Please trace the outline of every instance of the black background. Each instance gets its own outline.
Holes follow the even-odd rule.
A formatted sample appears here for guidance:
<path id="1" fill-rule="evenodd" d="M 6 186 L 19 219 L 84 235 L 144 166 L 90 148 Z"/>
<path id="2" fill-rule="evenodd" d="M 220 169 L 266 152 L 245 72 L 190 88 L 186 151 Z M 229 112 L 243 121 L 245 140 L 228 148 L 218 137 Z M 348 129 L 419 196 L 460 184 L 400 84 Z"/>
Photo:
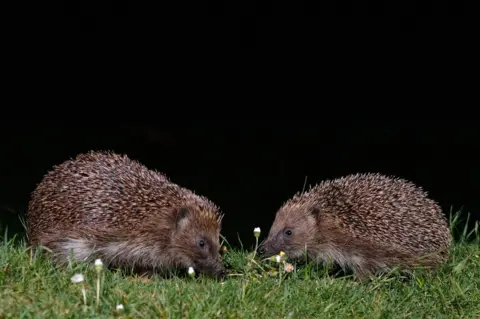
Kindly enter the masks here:
<path id="1" fill-rule="evenodd" d="M 17 215 L 25 213 L 31 192 L 47 171 L 54 165 L 88 150 L 110 150 L 127 154 L 150 168 L 165 172 L 174 182 L 208 197 L 220 206 L 225 215 L 223 222 L 223 233 L 232 246 L 239 246 L 238 235 L 245 246 L 253 243 L 253 228 L 259 226 L 262 230 L 261 240 L 267 233 L 277 208 L 297 191 L 301 191 L 306 177 L 309 185 L 323 180 L 357 172 L 380 172 L 406 178 L 421 186 L 440 203 L 446 214 L 463 208 L 464 213 L 470 212 L 475 220 L 480 220 L 479 182 L 480 178 L 479 153 L 480 130 L 476 121 L 435 121 L 431 120 L 403 121 L 382 120 L 334 122 L 314 120 L 288 121 L 284 120 L 230 121 L 212 120 L 208 121 L 185 121 L 171 125 L 107 124 L 93 126 L 54 122 L 50 123 L 33 122 L 3 123 L 0 129 L 2 155 L 0 169 L 0 225 L 9 227 L 9 233 L 21 233 L 23 230 Z"/>

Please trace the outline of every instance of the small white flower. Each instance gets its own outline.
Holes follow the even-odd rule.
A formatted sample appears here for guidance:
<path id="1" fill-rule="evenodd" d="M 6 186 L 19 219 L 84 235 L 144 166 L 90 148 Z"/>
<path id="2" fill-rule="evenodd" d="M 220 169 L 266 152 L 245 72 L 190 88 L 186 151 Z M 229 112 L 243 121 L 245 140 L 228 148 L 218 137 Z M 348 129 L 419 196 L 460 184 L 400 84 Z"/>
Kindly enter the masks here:
<path id="1" fill-rule="evenodd" d="M 81 274 L 75 274 L 75 275 L 71 277 L 71 281 L 74 283 L 79 283 L 84 281 L 84 276 Z"/>
<path id="2" fill-rule="evenodd" d="M 102 259 L 96 259 L 94 263 L 96 271 L 99 272 L 100 272 L 103 266 L 103 264 L 101 260 Z"/>
<path id="3" fill-rule="evenodd" d="M 189 267 L 188 270 L 188 274 L 191 276 L 193 276 L 195 273 L 194 269 L 192 268 L 194 267 Z"/>
<path id="4" fill-rule="evenodd" d="M 276 255 L 275 258 L 277 263 L 280 263 L 281 261 L 281 256 L 280 255 Z"/>
<path id="5" fill-rule="evenodd" d="M 259 236 L 261 232 L 260 227 L 256 227 L 255 229 L 254 227 L 254 235 L 255 237 L 259 237 Z"/>
<path id="6" fill-rule="evenodd" d="M 288 263 L 286 263 L 284 267 L 285 271 L 288 272 L 292 272 L 294 270 L 294 266 L 292 264 Z"/>
<path id="7" fill-rule="evenodd" d="M 119 304 L 116 306 L 116 310 L 123 310 L 124 308 L 123 304 Z"/>

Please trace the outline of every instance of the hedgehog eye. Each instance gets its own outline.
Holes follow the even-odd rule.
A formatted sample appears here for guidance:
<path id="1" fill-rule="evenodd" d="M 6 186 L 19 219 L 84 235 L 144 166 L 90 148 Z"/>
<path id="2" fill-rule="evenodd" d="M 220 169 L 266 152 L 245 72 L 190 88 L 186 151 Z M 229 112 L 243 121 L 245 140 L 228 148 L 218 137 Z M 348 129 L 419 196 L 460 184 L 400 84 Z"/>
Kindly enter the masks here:
<path id="1" fill-rule="evenodd" d="M 286 230 L 285 230 L 284 234 L 288 237 L 290 237 L 292 234 L 293 233 L 292 230 L 288 229 Z"/>
<path id="2" fill-rule="evenodd" d="M 205 244 L 206 243 L 202 240 L 200 240 L 198 244 L 200 248 L 204 248 Z"/>

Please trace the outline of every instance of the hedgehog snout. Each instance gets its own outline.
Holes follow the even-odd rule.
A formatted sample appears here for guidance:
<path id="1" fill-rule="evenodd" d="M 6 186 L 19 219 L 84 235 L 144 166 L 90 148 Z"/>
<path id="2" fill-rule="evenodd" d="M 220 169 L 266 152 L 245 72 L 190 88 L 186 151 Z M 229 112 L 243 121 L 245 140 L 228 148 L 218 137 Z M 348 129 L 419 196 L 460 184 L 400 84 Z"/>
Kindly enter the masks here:
<path id="1" fill-rule="evenodd" d="M 218 273 L 217 271 L 216 277 L 219 279 L 221 279 L 225 278 L 226 274 L 226 272 L 224 268 L 222 271 L 221 269 Z"/>
<path id="2" fill-rule="evenodd" d="M 275 250 L 270 241 L 266 241 L 260 245 L 258 249 L 258 252 L 261 256 L 266 258 L 269 257 L 274 254 L 274 250 Z"/>
<path id="3" fill-rule="evenodd" d="M 196 267 L 199 271 L 217 278 L 220 279 L 224 278 L 226 274 L 226 270 L 224 265 L 221 259 L 220 258 L 216 258 L 213 260 L 208 260 L 210 259 L 199 261 L 196 263 Z"/>
<path id="4" fill-rule="evenodd" d="M 218 279 L 223 279 L 226 275 L 226 269 L 222 262 L 220 261 L 215 269 L 214 274 Z"/>
<path id="5" fill-rule="evenodd" d="M 260 255 L 264 255 L 266 251 L 265 247 L 261 246 L 258 248 L 258 252 Z"/>
<path id="6" fill-rule="evenodd" d="M 258 251 L 261 256 L 266 256 L 268 254 L 268 250 L 267 247 L 261 246 L 263 247 L 260 247 Z"/>

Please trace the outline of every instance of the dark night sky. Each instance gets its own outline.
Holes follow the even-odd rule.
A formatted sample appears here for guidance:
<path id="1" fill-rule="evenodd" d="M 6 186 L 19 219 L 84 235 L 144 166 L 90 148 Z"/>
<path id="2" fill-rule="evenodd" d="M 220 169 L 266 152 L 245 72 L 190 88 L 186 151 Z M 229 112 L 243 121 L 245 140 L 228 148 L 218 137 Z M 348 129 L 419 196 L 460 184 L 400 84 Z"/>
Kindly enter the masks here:
<path id="1" fill-rule="evenodd" d="M 446 212 L 462 207 L 480 220 L 479 182 L 480 178 L 479 152 L 480 130 L 476 121 L 397 121 L 387 120 L 353 121 L 342 124 L 325 121 L 210 121 L 185 121 L 172 127 L 133 124 L 96 126 L 63 125 L 36 122 L 2 123 L 0 130 L 2 155 L 0 169 L 0 225 L 8 224 L 12 232 L 22 230 L 18 218 L 12 211 L 23 213 L 26 209 L 31 192 L 49 168 L 79 153 L 94 149 L 107 149 L 127 154 L 149 167 L 166 173 L 173 181 L 208 197 L 218 204 L 225 214 L 223 233 L 232 245 L 238 245 L 237 231 L 245 245 L 251 245 L 253 227 L 260 226 L 265 236 L 279 206 L 296 192 L 301 190 L 306 176 L 309 184 L 355 172 L 378 172 L 395 175 L 412 180 L 426 189 L 432 197 L 438 201 Z"/>

